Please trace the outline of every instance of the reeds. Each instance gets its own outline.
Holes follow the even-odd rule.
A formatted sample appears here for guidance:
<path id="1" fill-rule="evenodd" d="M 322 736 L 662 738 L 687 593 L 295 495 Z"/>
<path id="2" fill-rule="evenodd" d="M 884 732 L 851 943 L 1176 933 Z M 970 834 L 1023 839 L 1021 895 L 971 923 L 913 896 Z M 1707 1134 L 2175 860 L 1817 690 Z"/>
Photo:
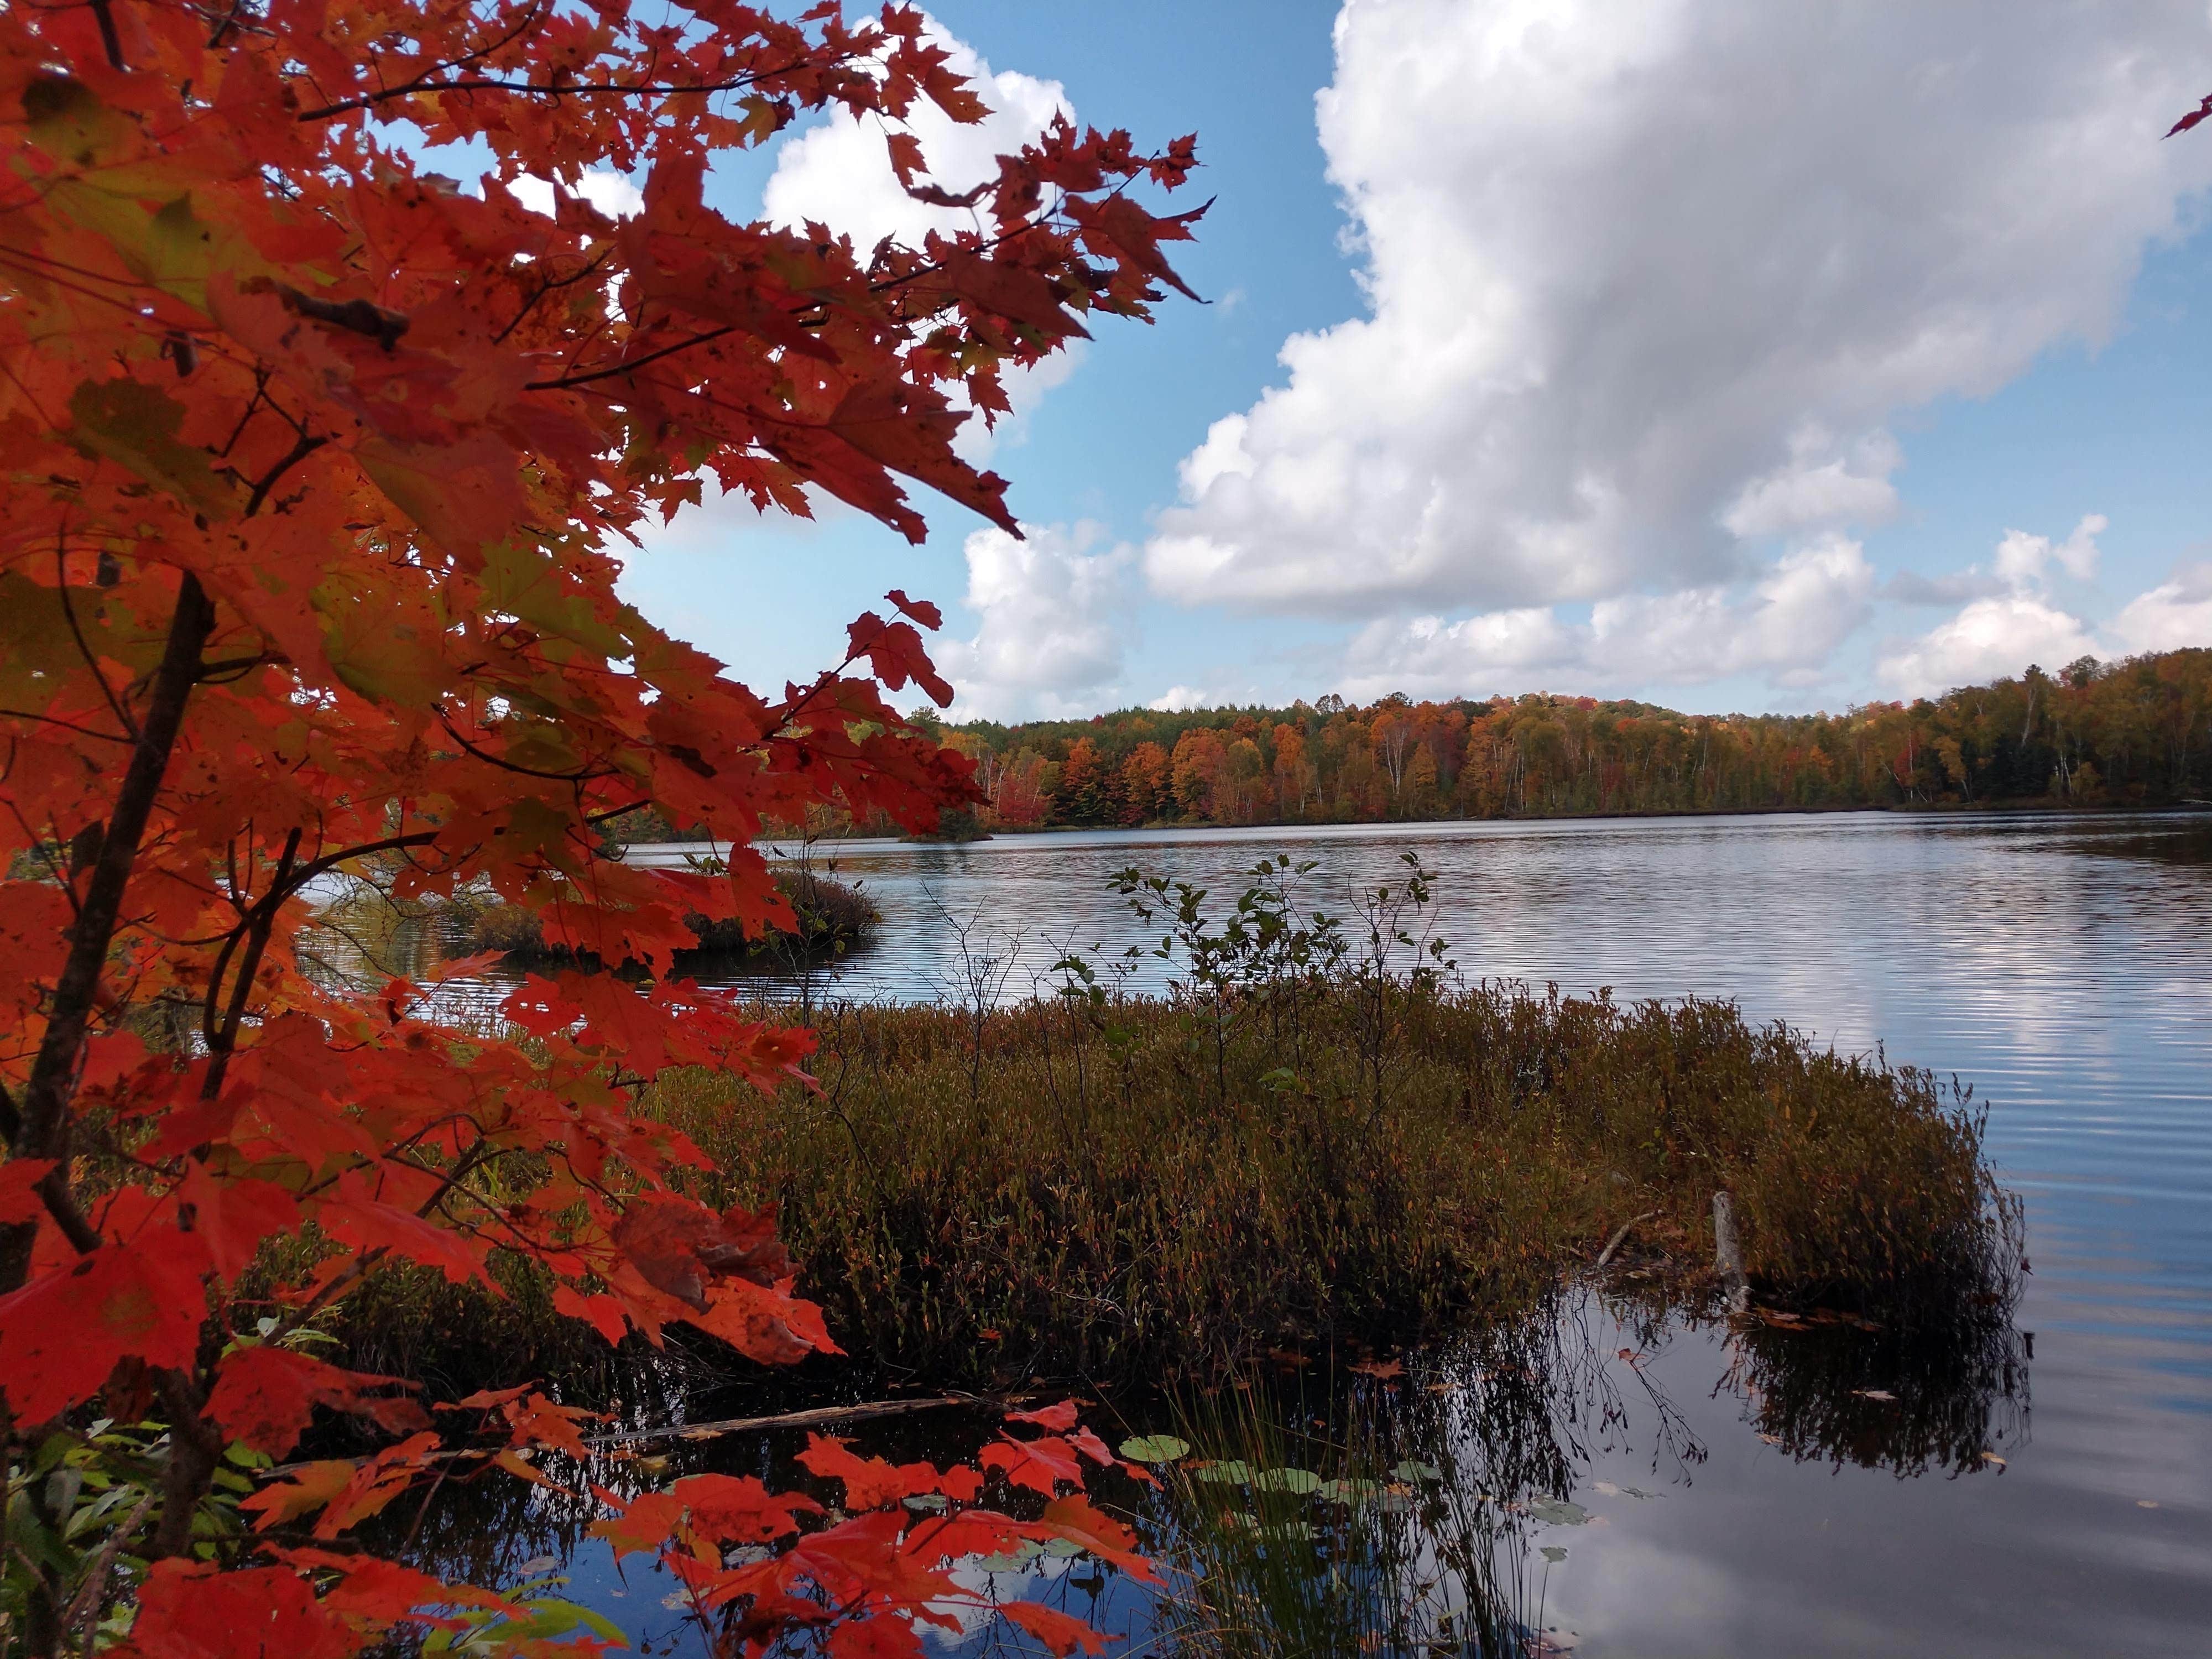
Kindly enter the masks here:
<path id="1" fill-rule="evenodd" d="M 665 1076 L 649 1102 L 724 1166 L 700 1191 L 713 1203 L 775 1201 L 811 1294 L 854 1355 L 937 1381 L 985 1382 L 1033 1375 L 1110 1382 L 1223 1374 L 1272 1346 L 1411 1344 L 1474 1318 L 1524 1310 L 1633 1218 L 1637 1228 L 1618 1261 L 1695 1297 L 1710 1272 L 1712 1193 L 1735 1194 L 1750 1276 L 1765 1303 L 1870 1309 L 1905 1325 L 2007 1300 L 2018 1252 L 2011 1206 L 1991 1181 L 1969 1103 L 1923 1073 L 1824 1052 L 1782 1026 L 1754 1027 L 1726 1003 L 1623 1006 L 1503 986 L 1393 985 L 1379 1001 L 1358 986 L 1308 985 L 1294 1009 L 1247 1010 L 1219 1048 L 1218 1020 L 1172 999 L 1035 1001 L 972 1020 L 949 1008 L 831 1008 L 818 1019 L 820 1094 L 790 1089 L 771 1100 L 705 1072 Z"/>

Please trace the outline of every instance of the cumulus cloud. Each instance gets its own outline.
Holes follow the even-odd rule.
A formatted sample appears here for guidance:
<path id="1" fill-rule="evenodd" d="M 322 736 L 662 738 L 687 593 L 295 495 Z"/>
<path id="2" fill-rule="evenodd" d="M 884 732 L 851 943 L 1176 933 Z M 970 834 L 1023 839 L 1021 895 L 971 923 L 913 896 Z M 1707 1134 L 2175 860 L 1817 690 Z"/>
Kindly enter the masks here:
<path id="1" fill-rule="evenodd" d="M 935 651 L 938 664 L 957 689 L 953 717 L 1006 719 L 1093 712 L 1100 696 L 1121 678 L 1132 550 L 1122 544 L 1098 550 L 1103 532 L 1087 521 L 1070 528 L 1024 525 L 1024 540 L 994 527 L 972 532 L 963 544 L 969 574 L 965 602 L 981 619 L 977 633 L 968 640 L 948 640 Z"/>
<path id="2" fill-rule="evenodd" d="M 763 198 L 764 214 L 773 222 L 793 226 L 816 221 L 851 237 L 864 253 L 887 235 L 918 247 L 927 232 L 977 228 L 975 210 L 933 206 L 908 197 L 890 166 L 884 125 L 840 112 L 782 144 Z M 948 68 L 969 79 L 990 112 L 980 124 L 957 124 L 927 100 L 917 103 L 902 125 L 920 142 L 933 179 L 956 194 L 998 174 L 996 157 L 1028 143 L 1059 113 L 1074 115 L 1061 84 L 1013 71 L 994 71 L 976 51 L 926 17 L 925 34 L 949 54 Z"/>
<path id="3" fill-rule="evenodd" d="M 2199 563 L 2177 571 L 2168 580 L 2136 598 L 2113 618 L 2107 630 L 2119 647 L 2128 652 L 2154 652 L 2191 647 L 2212 647 L 2212 563 Z"/>
<path id="4" fill-rule="evenodd" d="M 642 191 L 624 175 L 608 168 L 585 171 L 569 189 L 599 211 L 611 217 L 625 217 L 643 210 Z M 526 208 L 550 216 L 554 211 L 554 187 L 550 180 L 524 175 L 511 186 L 514 195 Z"/>
<path id="5" fill-rule="evenodd" d="M 2110 526 L 2103 514 L 2084 515 L 2063 541 L 2017 529 L 2008 529 L 1998 544 L 1989 572 L 1977 565 L 1942 582 L 1923 583 L 1929 598 L 1959 592 L 1973 595 L 1954 616 L 1914 640 L 1882 655 L 1876 673 L 1885 687 L 1907 696 L 1934 696 L 1955 686 L 2021 672 L 2032 661 L 2056 666 L 2100 650 L 2086 623 L 2057 605 L 2046 591 L 2054 568 L 2082 582 L 2094 576 L 2101 556 L 2096 538 Z M 2129 609 L 2133 611 L 2152 597 L 2147 594 Z"/>
<path id="6" fill-rule="evenodd" d="M 980 221 L 975 210 L 944 208 L 917 201 L 907 193 L 890 165 L 884 125 L 841 111 L 782 144 L 763 196 L 763 213 L 771 222 L 793 227 L 813 221 L 850 237 L 864 256 L 886 236 L 918 248 L 928 232 L 976 228 Z M 990 112 L 980 124 L 957 124 L 927 100 L 917 103 L 902 125 L 921 143 L 933 179 L 956 194 L 998 174 L 997 157 L 1027 144 L 1059 114 L 1075 118 L 1061 83 L 1010 70 L 995 71 L 973 48 L 926 18 L 926 36 L 949 54 L 948 68 L 968 77 Z M 1031 368 L 1006 371 L 1003 386 L 1013 410 L 993 425 L 970 418 L 954 446 L 963 459 L 981 466 L 1004 443 L 1020 441 L 1026 418 L 1049 390 L 1063 383 L 1084 361 L 1083 341 Z"/>
<path id="7" fill-rule="evenodd" d="M 2020 593 L 1975 600 L 1947 622 L 1880 661 L 1876 672 L 1883 684 L 1905 696 L 1936 696 L 1954 687 L 2019 673 L 2032 662 L 2054 667 L 2096 653 L 2096 644 L 2082 622 L 2036 593 Z"/>
<path id="8" fill-rule="evenodd" d="M 1832 650 L 1866 620 L 1875 576 L 1858 542 L 1832 532 L 1776 560 L 1746 594 L 1717 584 L 1660 595 L 1626 595 L 1595 604 L 1586 623 L 1568 623 L 1549 606 L 1523 607 L 1484 613 L 1453 623 L 1436 616 L 1370 625 L 1353 641 L 1346 694 L 1364 699 L 1391 690 L 1442 696 L 1517 692 L 1547 684 L 1562 690 L 1620 691 L 1654 683 L 1698 684 L 1735 674 L 1757 673 L 1784 686 L 1811 683 Z"/>
<path id="9" fill-rule="evenodd" d="M 1823 526 L 1875 523 L 1889 518 L 1897 507 L 1897 494 L 1888 477 L 1902 462 L 1902 452 L 1887 430 L 1866 434 L 1839 453 L 1835 440 L 1821 428 L 1804 427 L 1791 439 L 1790 461 L 1747 484 L 1720 518 L 1723 526 L 1739 538 L 1755 539 L 1787 534 Z"/>
<path id="10" fill-rule="evenodd" d="M 1548 624 L 1503 621 L 1532 607 L 1656 592 L 1690 609 L 1747 603 L 1713 591 L 1757 572 L 1760 538 L 1803 541 L 1875 522 L 1896 510 L 1894 417 L 1939 397 L 1990 392 L 2057 341 L 2108 335 L 2148 240 L 2174 230 L 2179 202 L 2212 181 L 2212 146 L 2158 143 L 2161 124 L 2196 100 L 2209 33 L 2202 10 L 2157 1 L 1976 0 L 1907 9 L 1608 0 L 1347 0 L 1336 24 L 1336 76 L 1317 99 L 1321 137 L 1362 258 L 1366 313 L 1285 343 L 1283 382 L 1216 422 L 1182 463 L 1181 503 L 1163 514 L 1145 555 L 1148 580 L 1170 599 L 1336 615 L 1475 609 L 1462 635 L 1537 640 Z"/>

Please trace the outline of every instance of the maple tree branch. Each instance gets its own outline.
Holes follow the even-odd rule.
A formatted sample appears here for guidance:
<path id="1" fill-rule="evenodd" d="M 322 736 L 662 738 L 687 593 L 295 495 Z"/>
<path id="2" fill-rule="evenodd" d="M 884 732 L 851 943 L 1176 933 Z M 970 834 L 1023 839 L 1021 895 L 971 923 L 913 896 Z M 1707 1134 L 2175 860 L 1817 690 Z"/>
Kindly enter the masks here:
<path id="1" fill-rule="evenodd" d="M 586 279 L 599 270 L 613 252 L 611 247 L 604 248 L 580 270 L 568 276 L 544 281 L 514 318 L 494 338 L 494 343 L 503 343 L 526 319 L 538 305 L 552 293 Z"/>
<path id="2" fill-rule="evenodd" d="M 137 726 L 125 705 L 118 700 L 87 641 L 76 617 L 67 577 L 65 547 L 58 541 L 55 550 L 58 581 L 58 594 L 67 626 L 81 655 L 110 708 L 115 714 L 130 738 L 137 738 Z"/>
<path id="3" fill-rule="evenodd" d="M 233 684 L 257 667 L 268 664 L 273 659 L 265 653 L 258 653 L 249 657 L 229 659 L 204 664 L 201 672 L 201 684 Z"/>
<path id="4" fill-rule="evenodd" d="M 201 1099 L 212 1102 L 219 1096 L 253 982 L 280 908 L 289 891 L 288 881 L 303 832 L 296 825 L 289 831 L 270 886 L 249 914 L 245 932 L 246 945 L 220 1030 L 210 1021 L 204 1030 L 213 1056 L 201 1089 Z M 221 985 L 222 961 L 210 978 L 206 1006 L 210 1014 Z M 231 946 L 225 945 L 226 958 Z"/>
<path id="5" fill-rule="evenodd" d="M 393 836 L 322 855 L 299 868 L 291 878 L 290 886 L 294 892 L 316 877 L 352 860 L 379 852 L 399 850 L 434 844 L 440 833 L 436 830 L 424 830 Z"/>
<path id="6" fill-rule="evenodd" d="M 99 1231 L 85 1216 L 64 1181 L 57 1180 L 65 1173 L 58 1166 L 38 1188 L 46 1212 L 70 1243 L 82 1255 L 100 1248 L 104 1240 Z"/>
<path id="7" fill-rule="evenodd" d="M 523 390 L 550 390 L 568 389 L 634 371 L 667 356 L 739 331 L 738 325 L 731 325 L 701 332 L 692 337 L 653 349 L 635 359 L 586 373 L 567 374 L 546 380 L 524 383 Z"/>
<path id="8" fill-rule="evenodd" d="M 437 712 L 441 724 L 450 736 L 471 756 L 489 764 L 515 774 L 551 781 L 578 783 L 615 774 L 614 768 L 557 772 L 528 767 L 491 754 L 473 744 L 454 726 L 441 707 Z"/>
<path id="9" fill-rule="evenodd" d="M 33 720 L 55 726 L 79 735 L 128 745 L 133 741 L 132 736 L 107 733 L 51 715 L 9 708 L 0 707 L 0 717 Z"/>
<path id="10" fill-rule="evenodd" d="M 326 444 L 328 439 L 311 436 L 301 431 L 292 449 L 272 467 L 253 487 L 243 516 L 251 517 L 264 505 L 275 485 L 291 467 Z"/>
<path id="11" fill-rule="evenodd" d="M 190 1376 L 180 1370 L 164 1368 L 156 1372 L 156 1388 L 169 1412 L 170 1452 L 162 1476 L 162 1509 L 148 1553 L 149 1559 L 183 1555 L 191 1550 L 193 1516 L 225 1449 L 222 1434 L 202 1417 L 206 1397 Z"/>
<path id="12" fill-rule="evenodd" d="M 329 118 L 416 94 L 466 91 L 494 91 L 555 97 L 596 95 L 638 96 L 702 96 L 743 89 L 810 66 L 813 60 L 803 59 L 773 69 L 756 71 L 726 81 L 690 84 L 653 81 L 584 82 L 510 81 L 487 76 L 463 77 L 447 81 L 433 80 L 439 73 L 468 59 L 465 58 L 429 70 L 409 82 L 301 112 L 296 118 L 302 123 Z M 855 54 L 848 53 L 830 60 L 834 63 L 848 62 Z"/>
<path id="13" fill-rule="evenodd" d="M 47 1024 L 20 1108 L 21 1133 L 10 1139 L 9 1158 L 52 1158 L 56 1164 L 38 1185 L 50 1208 L 67 1199 L 70 1108 L 78 1059 L 136 855 L 145 832 L 198 672 L 201 649 L 214 628 L 215 607 L 194 574 L 183 577 L 151 694 L 78 915 L 70 931 L 70 949 L 51 1001 Z M 27 1274 L 33 1230 L 19 1224 L 0 1229 L 0 1295 L 19 1288 Z"/>
<path id="14" fill-rule="evenodd" d="M 581 374 L 572 373 L 545 380 L 524 383 L 524 391 L 569 389 L 639 369 L 656 361 L 741 331 L 736 325 L 730 325 L 703 331 L 689 338 L 652 350 L 635 359 Z M 980 256 L 1045 224 L 1047 216 L 1041 215 L 963 252 Z M 883 294 L 945 270 L 942 262 L 925 264 L 914 270 L 870 284 L 870 293 Z M 826 305 L 827 301 L 811 301 L 789 313 L 796 319 L 801 313 Z M 958 302 L 951 298 L 926 314 L 934 315 Z"/>
<path id="15" fill-rule="evenodd" d="M 109 0 L 88 0 L 96 21 L 105 52 L 111 68 L 121 72 L 127 68 Z"/>

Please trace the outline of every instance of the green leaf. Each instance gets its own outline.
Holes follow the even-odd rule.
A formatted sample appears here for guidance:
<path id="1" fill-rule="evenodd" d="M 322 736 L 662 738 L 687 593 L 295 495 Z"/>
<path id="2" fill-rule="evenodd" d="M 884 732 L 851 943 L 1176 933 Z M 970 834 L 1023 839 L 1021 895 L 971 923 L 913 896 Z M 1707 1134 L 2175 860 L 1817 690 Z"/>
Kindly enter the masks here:
<path id="1" fill-rule="evenodd" d="M 1408 1483 L 1439 1483 L 1444 1479 L 1443 1470 L 1436 1466 L 1412 1460 L 1405 1460 L 1395 1465 L 1391 1472 L 1395 1479 Z"/>
<path id="2" fill-rule="evenodd" d="M 1299 1496 L 1311 1495 L 1318 1491 L 1322 1485 L 1321 1477 L 1310 1471 L 1295 1467 L 1266 1470 L 1258 1474 L 1252 1482 L 1256 1490 L 1282 1492 Z"/>
<path id="3" fill-rule="evenodd" d="M 1252 1480 L 1257 1473 L 1249 1464 L 1242 1460 L 1228 1460 L 1203 1464 L 1194 1472 L 1197 1480 L 1215 1484 L 1243 1484 Z"/>
<path id="4" fill-rule="evenodd" d="M 1583 1506 L 1569 1501 L 1545 1498 L 1531 1502 L 1528 1511 L 1533 1518 L 1545 1524 L 1583 1525 L 1590 1519 L 1590 1512 Z"/>
<path id="5" fill-rule="evenodd" d="M 118 463 L 178 501 L 210 516 L 228 516 L 234 503 L 231 489 L 212 472 L 206 452 L 177 440 L 185 409 L 159 389 L 128 378 L 80 383 L 70 398 L 71 441 L 82 450 Z"/>
<path id="6" fill-rule="evenodd" d="M 1120 1455 L 1131 1462 L 1155 1465 L 1171 1464 L 1188 1455 L 1192 1449 L 1187 1442 L 1174 1436 L 1153 1435 L 1131 1437 L 1123 1441 L 1119 1448 Z"/>

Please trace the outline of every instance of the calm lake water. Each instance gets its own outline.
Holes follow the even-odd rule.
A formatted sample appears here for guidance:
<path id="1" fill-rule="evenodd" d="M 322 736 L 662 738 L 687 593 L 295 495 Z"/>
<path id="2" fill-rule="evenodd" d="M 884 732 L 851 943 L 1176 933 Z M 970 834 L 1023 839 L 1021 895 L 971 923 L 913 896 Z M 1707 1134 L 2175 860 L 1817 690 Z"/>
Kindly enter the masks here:
<path id="1" fill-rule="evenodd" d="M 1879 1355 L 1829 1365 L 1771 1354 L 1778 1334 L 1748 1347 L 1708 1326 L 1626 1333 L 1593 1300 L 1565 1311 L 1553 1389 L 1553 1490 L 1588 1516 L 1516 1523 L 1518 1615 L 1559 1649 L 1589 1656 L 2207 1654 L 2212 1642 L 2212 817 L 1861 815 L 1291 830 L 1089 833 L 933 848 L 856 842 L 813 857 L 872 895 L 884 918 L 878 939 L 840 968 L 828 994 L 892 1000 L 957 994 L 966 958 L 997 958 L 1004 995 L 1027 995 L 1065 947 L 1151 943 L 1106 882 L 1131 863 L 1234 896 L 1240 870 L 1278 850 L 1317 861 L 1309 896 L 1334 911 L 1352 889 L 1397 879 L 1407 849 L 1438 874 L 1440 925 L 1463 972 L 1620 998 L 1721 996 L 1836 1045 L 1956 1074 L 1990 1108 L 1990 1146 L 2005 1182 L 2026 1196 L 2032 1272 L 2018 1318 L 2025 1374 L 1975 1396 L 1967 1431 L 1999 1459 L 1926 1454 L 1852 1389 L 1883 1381 Z M 684 1645 L 646 1574 L 621 1583 L 589 1546 L 570 1562 L 578 1590 L 637 1633 Z M 1437 1420 L 1432 1450 L 1454 1480 L 1496 1482 L 1482 1385 L 1473 1383 Z M 1140 1639 L 1147 1613 L 1125 1585 L 1013 1575 L 1000 1594 L 1042 1594 Z M 753 1468 L 782 1452 L 757 1443 L 700 1449 L 684 1467 Z M 858 1441 L 912 1455 L 892 1426 Z"/>

